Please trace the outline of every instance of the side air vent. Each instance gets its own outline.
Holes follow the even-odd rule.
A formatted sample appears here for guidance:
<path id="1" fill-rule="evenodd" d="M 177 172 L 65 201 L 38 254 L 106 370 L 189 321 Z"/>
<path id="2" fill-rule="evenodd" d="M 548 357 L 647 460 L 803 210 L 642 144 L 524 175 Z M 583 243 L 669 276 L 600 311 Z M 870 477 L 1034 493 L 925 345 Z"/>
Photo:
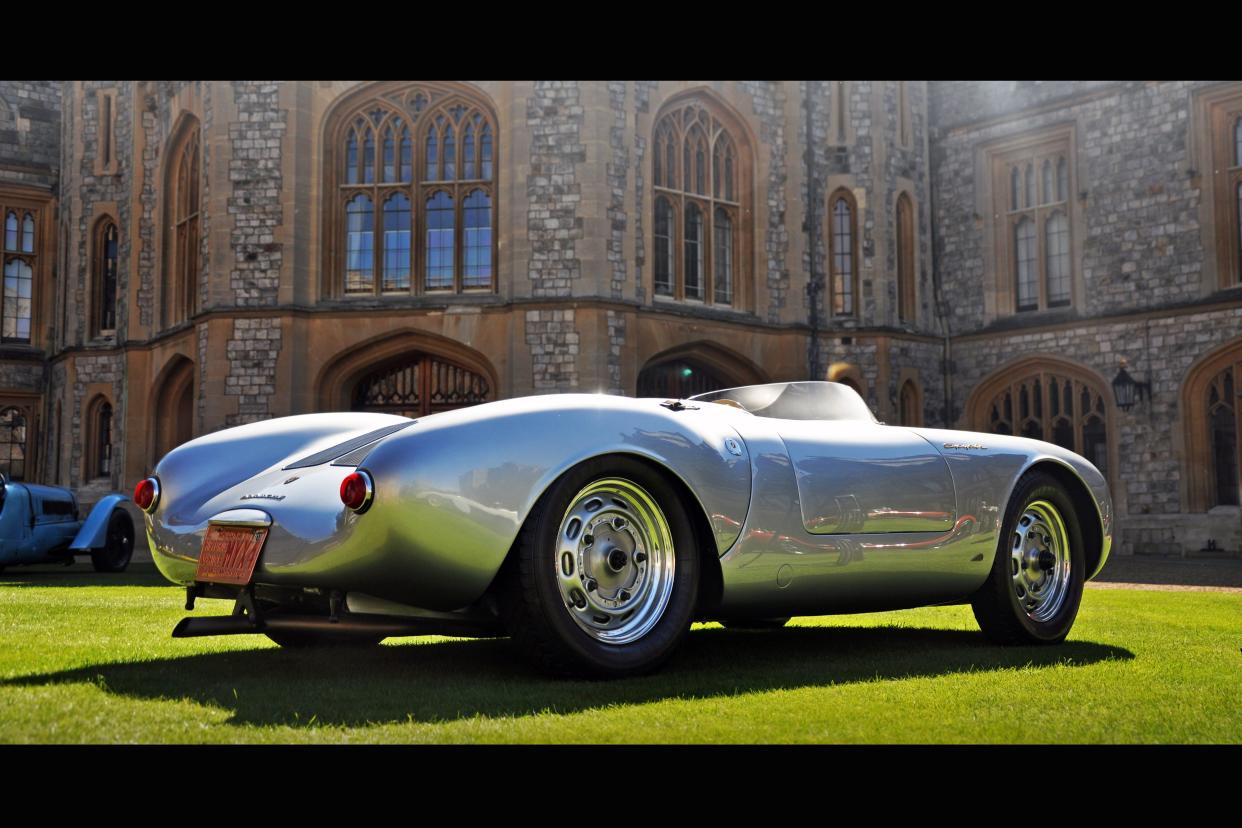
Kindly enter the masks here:
<path id="1" fill-rule="evenodd" d="M 392 425 L 361 435 L 350 440 L 320 451 L 296 461 L 286 466 L 282 470 L 300 469 L 320 465 L 348 454 L 414 424 L 415 420 Z"/>

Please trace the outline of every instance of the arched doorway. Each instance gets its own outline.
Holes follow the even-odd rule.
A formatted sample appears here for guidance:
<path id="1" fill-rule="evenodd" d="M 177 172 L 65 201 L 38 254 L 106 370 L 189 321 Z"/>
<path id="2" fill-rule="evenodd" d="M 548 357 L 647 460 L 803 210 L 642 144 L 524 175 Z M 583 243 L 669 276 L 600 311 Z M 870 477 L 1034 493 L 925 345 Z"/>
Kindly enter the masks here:
<path id="1" fill-rule="evenodd" d="M 427 332 L 406 330 L 394 333 L 357 345 L 340 354 L 327 364 L 316 381 L 318 411 L 371 411 L 417 417 L 492 401 L 497 394 L 497 377 L 489 362 L 482 354 L 452 339 Z"/>
<path id="2" fill-rule="evenodd" d="M 486 376 L 432 354 L 413 352 L 390 359 L 360 377 L 354 382 L 350 397 L 350 410 L 390 413 L 412 418 L 482 403 L 491 399 L 492 389 Z"/>
<path id="3" fill-rule="evenodd" d="M 153 465 L 171 450 L 193 438 L 194 394 L 194 364 L 187 358 L 175 357 L 173 362 L 163 371 L 164 379 L 156 384 L 153 409 L 155 414 L 155 439 Z"/>
<path id="4" fill-rule="evenodd" d="M 651 358 L 639 372 L 636 391 L 638 397 L 684 398 L 720 389 L 767 382 L 767 377 L 745 358 L 713 343 L 695 343 L 666 351 Z"/>
<path id="5" fill-rule="evenodd" d="M 1093 463 L 1105 476 L 1109 476 L 1109 436 L 1111 428 L 1112 394 L 1106 384 L 1085 367 L 1051 357 L 1036 357 L 1021 360 L 997 370 L 972 393 L 967 409 L 970 413 L 970 427 L 977 431 L 1001 434 L 1013 434 L 1046 441 L 1078 453 Z"/>
<path id="6" fill-rule="evenodd" d="M 1242 338 L 1207 353 L 1188 372 L 1182 391 L 1181 407 L 1185 429 L 1185 452 L 1183 470 L 1187 484 L 1187 511 L 1204 512 L 1217 506 L 1239 505 L 1242 501 L 1242 443 L 1238 440 L 1242 429 L 1242 407 L 1239 403 L 1239 393 L 1242 389 Z"/>

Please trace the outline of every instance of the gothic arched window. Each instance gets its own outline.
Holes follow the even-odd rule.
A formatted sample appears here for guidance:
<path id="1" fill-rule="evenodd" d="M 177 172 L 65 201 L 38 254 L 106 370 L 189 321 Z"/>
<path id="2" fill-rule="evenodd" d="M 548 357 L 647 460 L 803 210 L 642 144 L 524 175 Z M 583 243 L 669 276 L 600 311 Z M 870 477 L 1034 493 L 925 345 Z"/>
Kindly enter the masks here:
<path id="1" fill-rule="evenodd" d="M 36 236 L 37 210 L 18 207 L 4 207 L 1 211 L 4 218 L 3 245 L 2 257 L 3 261 L 2 303 L 2 341 L 7 342 L 30 343 L 32 330 L 34 275 L 38 267 Z"/>
<path id="2" fill-rule="evenodd" d="M 436 292 L 491 291 L 495 287 L 496 258 L 495 229 L 496 118 L 485 98 L 466 86 L 444 83 L 384 83 L 353 96 L 332 116 L 325 172 L 329 293 L 341 295 L 406 295 Z"/>
<path id="3" fill-rule="evenodd" d="M 201 261 L 200 185 L 201 181 L 200 124 L 196 118 L 187 115 L 170 148 L 165 188 L 168 210 L 167 276 L 163 288 L 163 319 L 166 326 L 176 324 L 192 317 L 197 310 Z"/>
<path id="4" fill-rule="evenodd" d="M 829 197 L 828 219 L 829 223 L 829 294 L 831 313 L 835 315 L 854 315 L 857 311 L 858 273 L 858 243 L 856 202 L 849 190 L 839 189 Z"/>
<path id="5" fill-rule="evenodd" d="M 92 322 L 92 334 L 97 335 L 113 332 L 116 327 L 118 246 L 118 235 L 116 223 L 108 219 L 104 219 L 97 224 L 94 242 L 94 312 Z"/>
<path id="6" fill-rule="evenodd" d="M 898 308 L 898 317 L 901 322 L 913 323 L 917 316 L 917 296 L 914 252 L 916 235 L 913 206 L 910 198 L 906 193 L 902 193 L 897 202 L 896 221 Z"/>
<path id="7" fill-rule="evenodd" d="M 736 305 L 743 299 L 750 238 L 749 146 L 735 117 L 707 97 L 682 98 L 664 109 L 657 119 L 652 144 L 653 220 L 653 287 L 655 294 L 719 305 Z"/>

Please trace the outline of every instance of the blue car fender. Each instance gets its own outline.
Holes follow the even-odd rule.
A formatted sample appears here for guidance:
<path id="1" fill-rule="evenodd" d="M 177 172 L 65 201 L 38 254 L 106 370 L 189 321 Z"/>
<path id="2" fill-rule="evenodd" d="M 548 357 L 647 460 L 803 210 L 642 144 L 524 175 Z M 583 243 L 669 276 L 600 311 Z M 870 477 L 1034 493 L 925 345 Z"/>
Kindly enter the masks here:
<path id="1" fill-rule="evenodd" d="M 103 548 L 106 544 L 108 523 L 114 510 L 121 507 L 122 503 L 131 500 L 128 496 L 121 494 L 111 494 L 100 500 L 94 507 L 71 544 L 70 549 L 76 552 L 87 552 Z"/>

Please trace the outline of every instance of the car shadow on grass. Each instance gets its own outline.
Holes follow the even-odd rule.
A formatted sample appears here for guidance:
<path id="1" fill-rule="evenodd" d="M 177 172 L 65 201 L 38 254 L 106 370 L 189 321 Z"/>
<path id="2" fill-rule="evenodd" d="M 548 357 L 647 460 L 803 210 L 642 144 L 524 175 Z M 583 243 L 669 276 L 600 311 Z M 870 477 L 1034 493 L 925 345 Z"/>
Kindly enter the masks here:
<path id="1" fill-rule="evenodd" d="M 186 699 L 232 711 L 231 724 L 300 726 L 308 724 L 357 726 L 395 722 L 432 722 L 474 717 L 516 717 L 544 712 L 571 713 L 615 704 L 639 704 L 670 699 L 724 697 L 756 692 L 1028 667 L 1079 666 L 1134 657 L 1127 649 L 1077 640 L 1053 647 L 997 647 L 975 632 L 899 627 L 793 627 L 772 631 L 733 631 L 710 627 L 693 631 L 675 657 L 655 675 L 618 681 L 561 681 L 534 672 L 504 640 L 444 640 L 365 649 L 287 650 L 264 648 L 131 663 L 100 664 L 68 671 L 4 680 L 0 685 L 32 686 L 84 682 L 100 684 L 109 693 L 146 699 Z"/>
<path id="2" fill-rule="evenodd" d="M 0 587 L 167 587 L 171 590 L 181 590 L 163 577 L 152 563 L 133 563 L 122 573 L 101 573 L 94 570 L 90 563 L 78 560 L 71 567 L 60 564 L 40 564 L 28 566 L 10 566 L 0 573 Z"/>

